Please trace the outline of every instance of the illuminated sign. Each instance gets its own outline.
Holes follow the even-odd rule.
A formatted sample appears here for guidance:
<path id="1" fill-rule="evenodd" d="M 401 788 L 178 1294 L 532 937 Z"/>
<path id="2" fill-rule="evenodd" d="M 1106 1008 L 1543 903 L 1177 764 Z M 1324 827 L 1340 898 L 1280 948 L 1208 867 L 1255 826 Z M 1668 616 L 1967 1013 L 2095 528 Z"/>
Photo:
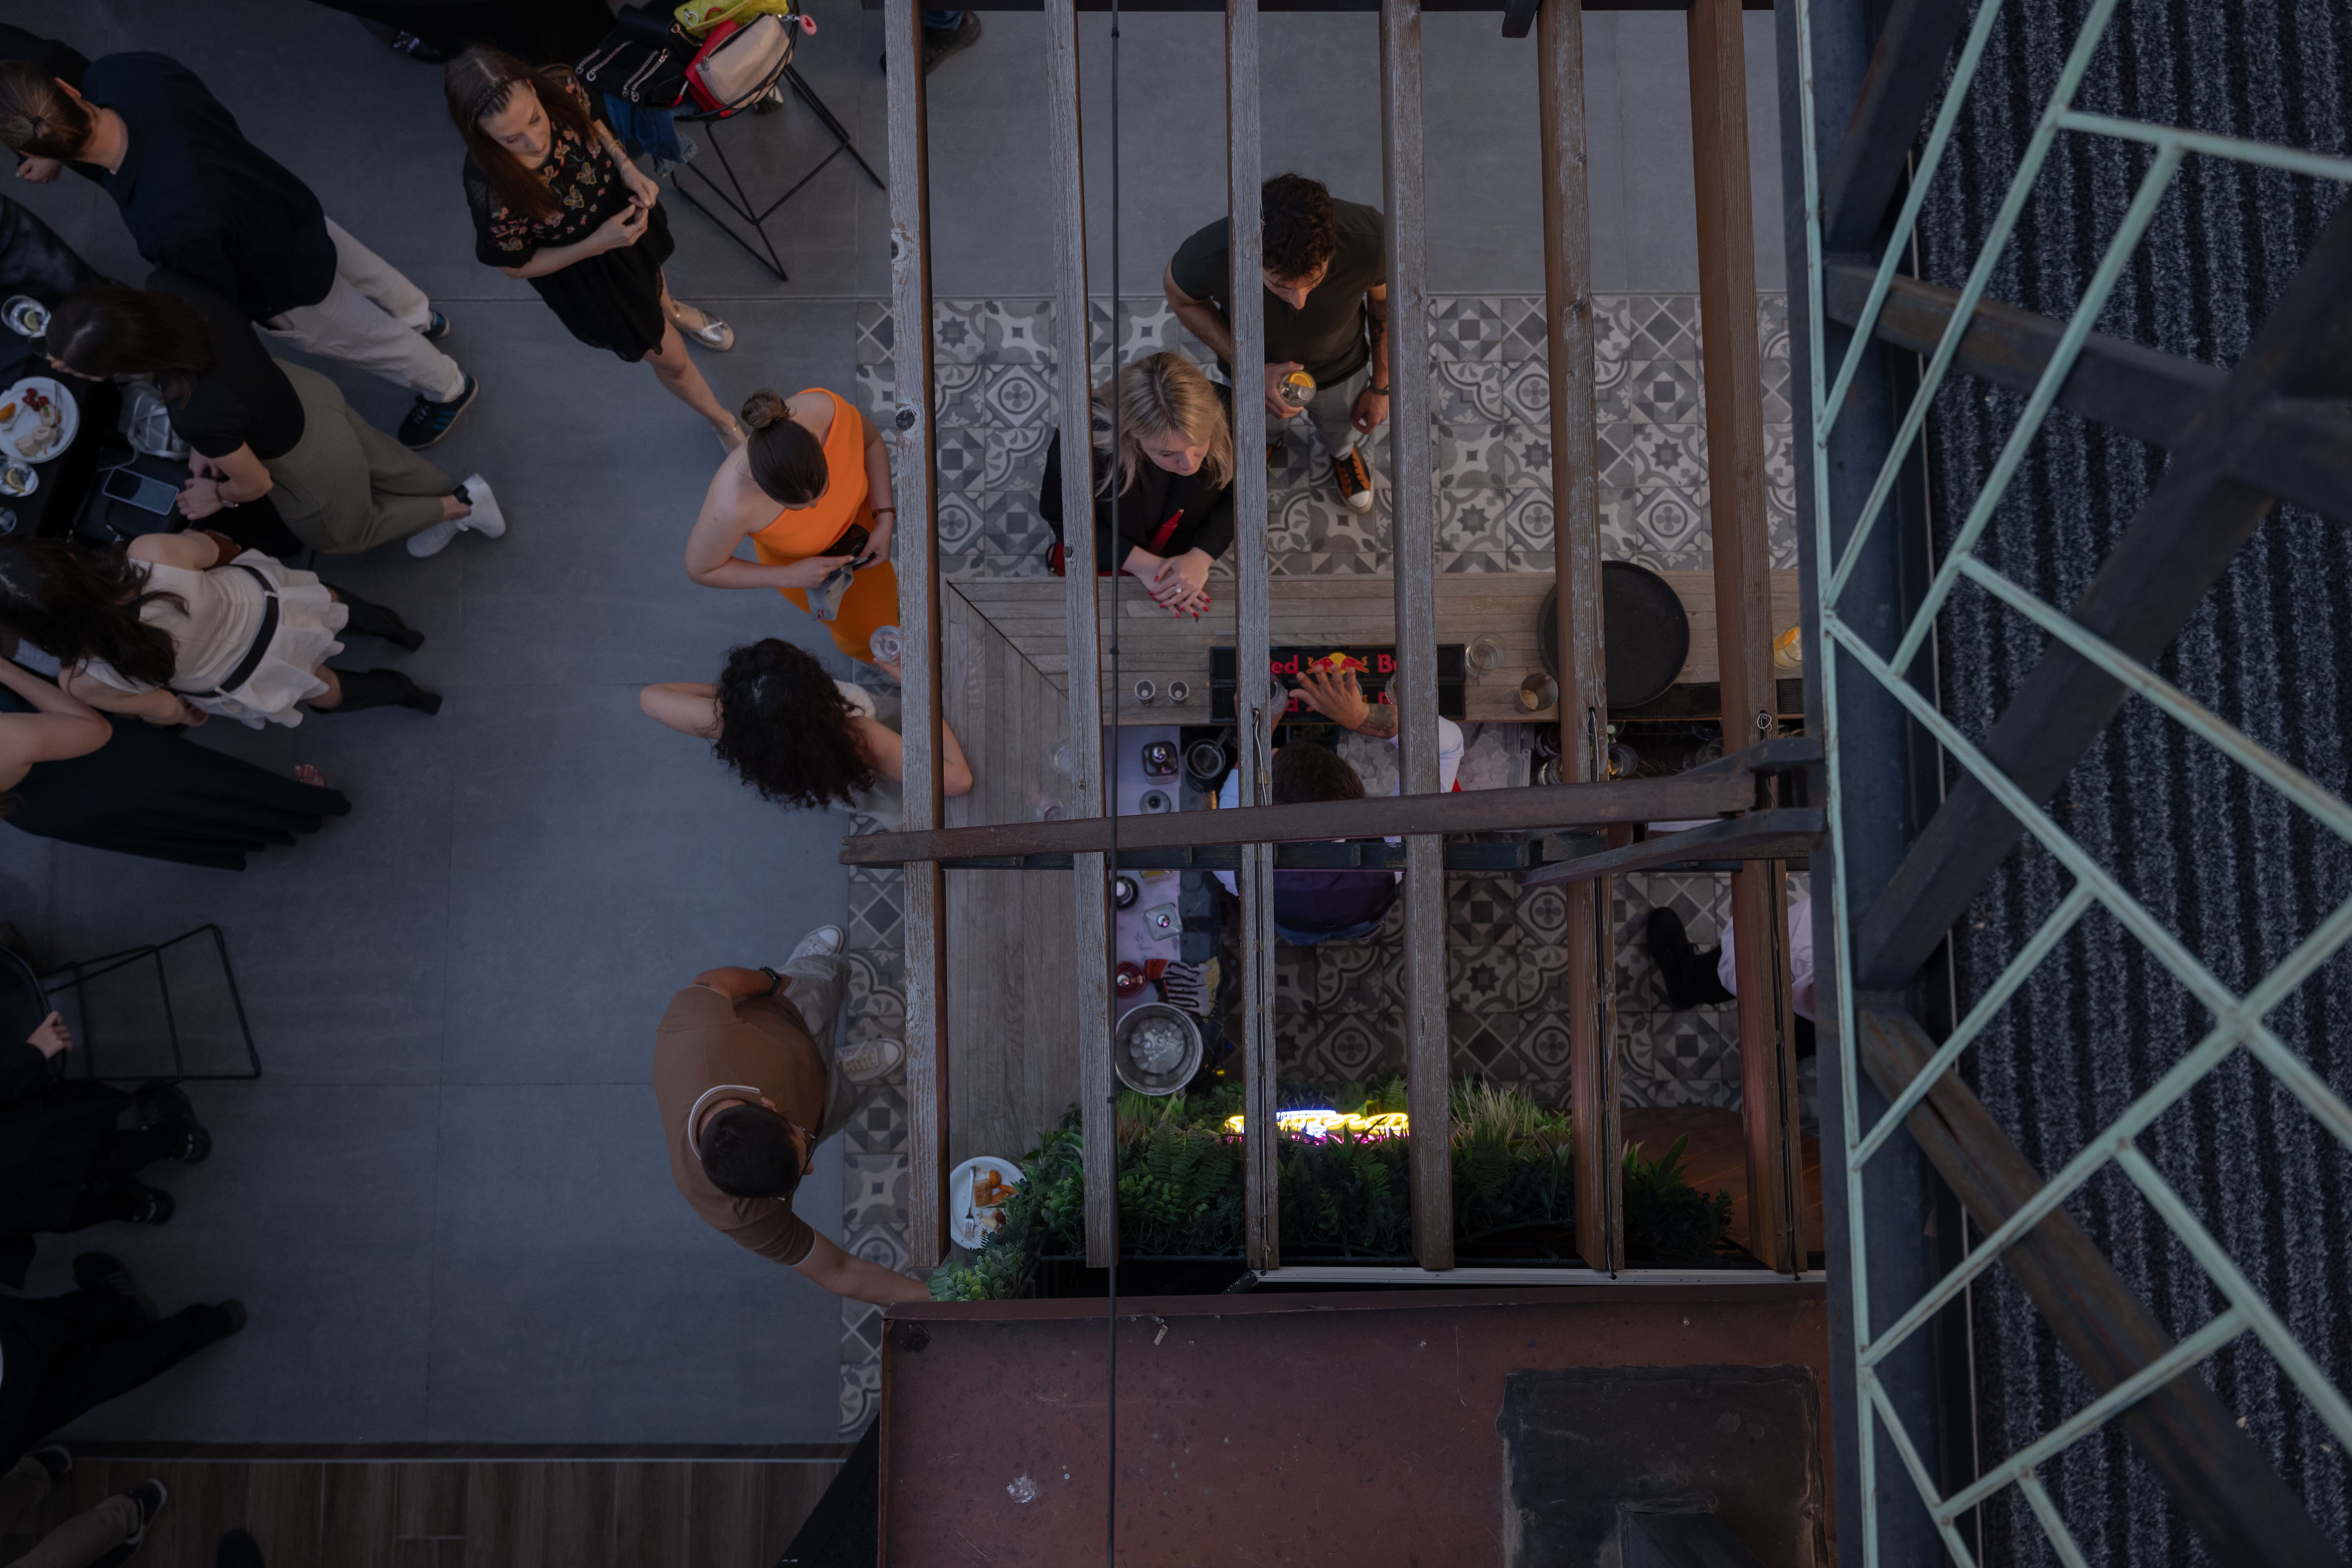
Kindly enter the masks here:
<path id="1" fill-rule="evenodd" d="M 1343 1133 L 1362 1140 L 1405 1136 L 1409 1131 L 1409 1118 L 1406 1112 L 1346 1113 L 1328 1109 L 1300 1109 L 1277 1111 L 1277 1125 L 1282 1133 L 1318 1141 Z M 1226 1119 L 1225 1131 L 1237 1136 L 1244 1132 L 1244 1117 L 1237 1114 Z"/>

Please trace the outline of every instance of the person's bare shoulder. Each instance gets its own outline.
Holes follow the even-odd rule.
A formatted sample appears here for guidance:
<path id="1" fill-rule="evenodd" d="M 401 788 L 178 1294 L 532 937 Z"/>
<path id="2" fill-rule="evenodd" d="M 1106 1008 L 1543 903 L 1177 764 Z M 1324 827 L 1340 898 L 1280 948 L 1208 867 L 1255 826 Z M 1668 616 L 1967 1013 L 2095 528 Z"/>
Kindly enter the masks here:
<path id="1" fill-rule="evenodd" d="M 809 430 L 822 442 L 828 437 L 837 410 L 834 399 L 824 391 L 813 390 L 795 395 L 786 401 L 791 417 Z"/>

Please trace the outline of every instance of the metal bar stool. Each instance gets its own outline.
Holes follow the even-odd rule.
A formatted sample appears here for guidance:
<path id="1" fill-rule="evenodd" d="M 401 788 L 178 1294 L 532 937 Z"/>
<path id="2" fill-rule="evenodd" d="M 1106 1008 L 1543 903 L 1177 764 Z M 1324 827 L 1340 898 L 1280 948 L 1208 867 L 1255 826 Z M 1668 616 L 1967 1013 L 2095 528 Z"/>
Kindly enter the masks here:
<path id="1" fill-rule="evenodd" d="M 20 952 L 0 947 L 0 986 L 21 999 L 39 998 L 39 1012 L 34 1015 L 35 1025 L 58 994 L 72 992 L 77 1047 L 88 1079 L 104 1082 L 145 1082 L 158 1076 L 153 1074 L 108 1075 L 99 1072 L 99 1043 L 87 993 L 88 983 L 142 963 L 152 963 L 173 1060 L 172 1081 L 231 1081 L 258 1079 L 262 1067 L 221 930 L 209 923 L 160 943 L 146 944 L 96 957 L 67 961 L 40 973 Z M 249 1070 L 221 1073 L 192 1073 L 187 1071 L 182 1037 L 163 956 L 173 948 L 208 936 L 217 955 Z"/>
<path id="2" fill-rule="evenodd" d="M 723 186 L 697 163 L 683 163 L 670 173 L 672 184 L 683 199 L 711 220 L 725 234 L 782 282 L 790 279 L 763 224 L 837 158 L 845 152 L 878 189 L 887 189 L 885 182 L 856 148 L 849 132 L 798 71 L 789 56 L 770 77 L 735 101 L 717 110 L 673 113 L 676 123 L 709 127 L 708 140 L 727 182 Z M 781 87 L 788 85 L 794 96 L 812 111 L 835 142 L 835 147 L 765 208 L 755 208 L 716 131 L 719 121 L 733 118 Z M 706 185 L 718 203 L 752 230 L 761 242 L 758 249 L 686 186 L 680 173 L 691 173 Z"/>

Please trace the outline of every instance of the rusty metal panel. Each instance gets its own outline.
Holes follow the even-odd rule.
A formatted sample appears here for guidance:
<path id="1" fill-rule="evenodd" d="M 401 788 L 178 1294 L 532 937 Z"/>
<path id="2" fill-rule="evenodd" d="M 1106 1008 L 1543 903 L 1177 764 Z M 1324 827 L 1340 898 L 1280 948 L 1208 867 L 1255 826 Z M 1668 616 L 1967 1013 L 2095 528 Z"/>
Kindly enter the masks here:
<path id="1" fill-rule="evenodd" d="M 1827 1302 L 1817 1283 L 1492 1291 L 1446 1289 L 1341 1294 L 1122 1299 L 1117 1323 L 1119 1402 L 1118 1562 L 1125 1568 L 1307 1563 L 1480 1566 L 1509 1560 L 1505 1442 L 1497 1428 L 1510 1375 L 1590 1367 L 1802 1366 L 1827 1387 Z M 1100 1563 L 1106 1541 L 1108 1338 L 1101 1301 L 920 1303 L 891 1310 L 883 1349 L 883 1511 L 887 1563 L 897 1568 L 991 1563 L 1049 1565 Z"/>

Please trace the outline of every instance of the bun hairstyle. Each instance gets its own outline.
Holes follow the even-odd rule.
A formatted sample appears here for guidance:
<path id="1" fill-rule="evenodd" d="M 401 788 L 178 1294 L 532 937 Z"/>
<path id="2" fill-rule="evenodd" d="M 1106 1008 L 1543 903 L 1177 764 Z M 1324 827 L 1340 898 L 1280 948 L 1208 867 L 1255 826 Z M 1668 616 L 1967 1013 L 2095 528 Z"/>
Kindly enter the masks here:
<path id="1" fill-rule="evenodd" d="M 0 142 L 21 154 L 67 161 L 77 157 L 89 142 L 93 127 L 92 116 L 83 104 L 66 92 L 52 75 L 21 60 L 0 61 Z"/>
<path id="2" fill-rule="evenodd" d="M 740 407 L 740 420 L 747 433 L 747 459 L 752 478 L 765 495 L 785 506 L 804 507 L 816 501 L 827 489 L 828 473 L 823 443 L 809 429 L 792 419 L 784 397 L 765 389 L 752 394 Z"/>

